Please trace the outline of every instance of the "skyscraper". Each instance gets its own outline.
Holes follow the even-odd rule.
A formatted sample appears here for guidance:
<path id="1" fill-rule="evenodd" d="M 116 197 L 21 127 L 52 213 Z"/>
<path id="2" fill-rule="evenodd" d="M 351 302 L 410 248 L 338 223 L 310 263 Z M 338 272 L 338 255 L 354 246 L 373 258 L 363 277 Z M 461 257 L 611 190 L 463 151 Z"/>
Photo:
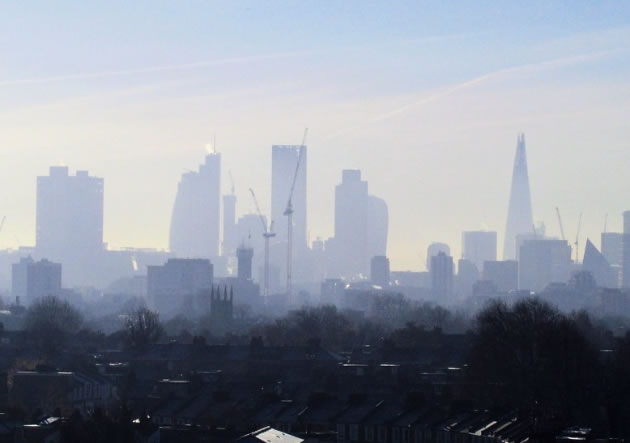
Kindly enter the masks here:
<path id="1" fill-rule="evenodd" d="M 455 279 L 455 293 L 460 297 L 469 297 L 473 292 L 473 286 L 479 279 L 479 270 L 475 263 L 467 259 L 463 258 L 458 261 L 457 275 Z"/>
<path id="2" fill-rule="evenodd" d="M 205 163 L 200 166 L 198 172 L 189 171 L 183 174 L 179 183 L 172 214 L 169 246 L 171 251 L 180 257 L 191 258 L 209 258 L 214 259 L 218 256 L 219 250 L 220 215 L 220 191 L 221 157 L 219 153 L 211 153 L 205 156 Z"/>
<path id="3" fill-rule="evenodd" d="M 484 261 L 482 277 L 483 280 L 490 281 L 495 284 L 497 289 L 502 292 L 507 292 L 518 289 L 518 263 L 515 259 L 510 261 Z"/>
<path id="4" fill-rule="evenodd" d="M 292 199 L 293 213 L 293 253 L 296 258 L 304 251 L 307 246 L 307 155 L 306 146 L 290 145 L 273 145 L 272 150 L 272 175 L 271 206 L 271 220 L 273 220 L 276 237 L 276 241 L 284 243 L 287 241 L 287 217 L 284 213 L 286 208 L 298 160 L 301 150 L 302 154 Z"/>
<path id="5" fill-rule="evenodd" d="M 61 291 L 62 266 L 58 263 L 51 262 L 45 259 L 35 263 L 31 257 L 21 258 L 20 262 L 12 265 L 12 294 L 18 303 L 25 305 L 30 305 L 40 298 L 50 296 L 59 296 Z"/>
<path id="6" fill-rule="evenodd" d="M 541 240 L 526 240 L 520 248 L 519 263 L 519 289 L 526 289 L 538 292 L 542 290 L 551 283 L 565 283 L 569 280 L 571 265 L 571 248 L 566 240 L 541 239 Z"/>
<path id="7" fill-rule="evenodd" d="M 243 245 L 237 249 L 238 266 L 237 273 L 238 279 L 245 280 L 252 280 L 252 259 L 255 251 L 251 248 Z"/>
<path id="8" fill-rule="evenodd" d="M 212 289 L 213 282 L 213 266 L 208 259 L 170 259 L 162 266 L 147 266 L 147 293 L 149 301 L 155 309 L 159 311 L 162 317 L 168 317 L 181 310 L 186 306 L 199 314 L 206 307 L 204 302 L 209 302 L 209 300 L 203 300 L 203 291 Z"/>
<path id="9" fill-rule="evenodd" d="M 427 262 L 426 267 L 429 272 L 431 271 L 432 259 L 433 257 L 438 255 L 441 252 L 450 257 L 450 248 L 447 244 L 439 242 L 433 242 L 428 246 L 427 251 Z"/>
<path id="10" fill-rule="evenodd" d="M 462 233 L 462 258 L 468 260 L 474 264 L 480 273 L 483 269 L 483 265 L 485 261 L 496 261 L 497 249 L 497 233 L 492 231 L 468 231 Z"/>
<path id="11" fill-rule="evenodd" d="M 49 175 L 37 177 L 36 228 L 36 247 L 37 255 L 63 264 L 66 272 L 67 280 L 72 284 L 93 284 L 93 281 L 89 281 L 90 273 L 97 264 L 98 255 L 103 251 L 103 179 L 89 176 L 88 171 L 77 171 L 75 176 L 69 175 L 67 166 L 50 167 Z"/>
<path id="12" fill-rule="evenodd" d="M 508 215 L 505 235 L 504 248 L 504 260 L 511 260 L 515 259 L 517 254 L 516 247 L 516 239 L 519 234 L 524 234 L 531 233 L 533 229 L 533 220 L 526 154 L 525 139 L 524 134 L 519 134 L 517 140 L 517 147 L 514 164 L 510 196 Z"/>
<path id="13" fill-rule="evenodd" d="M 222 254 L 224 256 L 232 256 L 237 245 L 236 230 L 236 196 L 232 194 L 223 196 L 223 231 Z"/>
<path id="14" fill-rule="evenodd" d="M 589 271 L 599 287 L 610 288 L 617 288 L 617 274 L 610 265 L 603 254 L 593 245 L 591 241 L 587 238 L 584 255 L 582 266 L 584 271 Z"/>
<path id="15" fill-rule="evenodd" d="M 623 237 L 623 233 L 611 232 L 601 233 L 601 252 L 611 266 L 621 266 L 622 262 Z"/>
<path id="16" fill-rule="evenodd" d="M 381 256 L 385 256 L 387 252 L 388 226 L 388 207 L 386 201 L 373 195 L 368 195 L 368 212 L 367 235 L 367 257 Z"/>
<path id="17" fill-rule="evenodd" d="M 390 282 L 390 264 L 389 259 L 385 256 L 375 256 L 371 258 L 370 275 L 370 279 L 373 284 L 379 285 L 383 287 L 387 287 Z"/>
<path id="18" fill-rule="evenodd" d="M 368 234 L 368 182 L 361 179 L 361 170 L 342 170 L 342 183 L 336 186 L 335 191 L 335 265 L 339 267 L 342 276 L 350 278 L 360 274 L 367 274 L 369 263 L 367 252 Z"/>
<path id="19" fill-rule="evenodd" d="M 430 273 L 431 277 L 431 286 L 433 293 L 433 295 L 438 302 L 449 302 L 453 294 L 453 284 L 454 274 L 452 257 L 440 251 L 437 255 L 431 257 L 431 269 Z"/>

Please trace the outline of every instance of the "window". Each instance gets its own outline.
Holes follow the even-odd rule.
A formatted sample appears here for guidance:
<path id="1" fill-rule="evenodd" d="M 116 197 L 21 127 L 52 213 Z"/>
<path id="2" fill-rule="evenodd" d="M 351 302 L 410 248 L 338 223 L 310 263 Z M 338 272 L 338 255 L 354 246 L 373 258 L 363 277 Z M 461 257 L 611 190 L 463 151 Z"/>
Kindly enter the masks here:
<path id="1" fill-rule="evenodd" d="M 359 426 L 356 424 L 351 424 L 350 427 L 349 432 L 349 436 L 351 441 L 358 441 L 359 439 Z"/>
<path id="2" fill-rule="evenodd" d="M 343 424 L 338 424 L 337 427 L 337 439 L 339 442 L 343 442 L 346 440 L 345 433 L 345 425 Z"/>
<path id="3" fill-rule="evenodd" d="M 373 442 L 374 440 L 374 427 L 370 425 L 369 425 L 365 427 L 365 440 L 368 442 Z"/>
<path id="4" fill-rule="evenodd" d="M 394 428 L 393 429 L 393 436 L 392 441 L 395 443 L 400 443 L 400 435 L 401 437 L 400 429 L 396 427 Z"/>
<path id="5" fill-rule="evenodd" d="M 385 426 L 379 426 L 378 429 L 378 442 L 386 442 L 387 440 L 387 430 Z"/>

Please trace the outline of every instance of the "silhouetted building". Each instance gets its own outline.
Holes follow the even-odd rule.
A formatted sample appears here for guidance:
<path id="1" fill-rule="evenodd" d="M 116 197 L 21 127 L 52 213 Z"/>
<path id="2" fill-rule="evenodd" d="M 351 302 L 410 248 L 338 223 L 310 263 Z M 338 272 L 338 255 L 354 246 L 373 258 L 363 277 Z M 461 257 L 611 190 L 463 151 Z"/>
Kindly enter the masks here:
<path id="1" fill-rule="evenodd" d="M 170 232 L 170 250 L 179 257 L 186 258 L 201 258 L 216 259 L 219 251 L 220 213 L 221 156 L 219 153 L 211 153 L 205 156 L 205 163 L 200 166 L 198 172 L 191 171 L 183 173 L 179 183 L 172 213 Z"/>
<path id="2" fill-rule="evenodd" d="M 390 264 L 389 259 L 385 256 L 375 256 L 371 258 L 370 279 L 373 284 L 379 285 L 383 287 L 387 287 L 390 282 Z"/>
<path id="3" fill-rule="evenodd" d="M 223 231 L 222 254 L 228 256 L 234 253 L 238 243 L 236 227 L 236 196 L 232 194 L 223 196 Z"/>
<path id="4" fill-rule="evenodd" d="M 343 280 L 339 279 L 326 279 L 321 283 L 320 292 L 320 304 L 331 304 L 341 306 L 343 302 L 344 293 L 346 284 Z"/>
<path id="5" fill-rule="evenodd" d="M 367 257 L 387 256 L 388 222 L 388 210 L 387 203 L 382 199 L 369 194 L 368 199 L 367 232 Z"/>
<path id="6" fill-rule="evenodd" d="M 208 309 L 203 292 L 211 289 L 213 282 L 213 266 L 208 259 L 169 259 L 163 266 L 148 266 L 147 281 L 147 289 L 149 301 L 162 315 L 169 316 L 183 310 L 192 310 L 198 314 Z"/>
<path id="7" fill-rule="evenodd" d="M 212 287 L 211 292 L 211 303 L 210 312 L 211 326 L 215 332 L 224 331 L 231 326 L 233 319 L 233 301 L 234 297 L 232 287 L 228 296 L 227 286 L 224 286 L 222 292 L 220 287 L 216 288 Z"/>
<path id="8" fill-rule="evenodd" d="M 243 214 L 238 220 L 236 227 L 236 240 L 237 244 L 234 251 L 236 251 L 239 245 L 244 245 L 254 251 L 254 255 L 252 259 L 252 278 L 260 281 L 264 281 L 264 247 L 263 228 L 259 214 Z M 277 278 L 270 277 L 270 287 L 278 289 L 281 283 Z M 274 260 L 275 256 L 271 256 L 270 263 L 270 267 L 277 267 L 278 262 Z M 285 255 L 286 255 L 286 248 L 281 248 Z M 264 222 L 267 223 L 266 217 Z M 286 246 L 285 242 L 282 246 Z"/>
<path id="9" fill-rule="evenodd" d="M 243 245 L 237 249 L 238 269 L 238 279 L 243 280 L 252 280 L 252 261 L 254 253 L 253 249 L 246 247 Z"/>
<path id="10" fill-rule="evenodd" d="M 609 232 L 601 233 L 601 252 L 611 266 L 621 266 L 623 254 L 623 233 Z"/>
<path id="11" fill-rule="evenodd" d="M 440 252 L 431 258 L 431 271 L 430 269 L 433 295 L 438 302 L 449 302 L 453 294 L 453 261 L 452 257 L 447 255 L 443 252 Z"/>
<path id="12" fill-rule="evenodd" d="M 624 228 L 622 250 L 622 288 L 630 288 L 630 211 L 625 211 L 623 214 Z"/>
<path id="13" fill-rule="evenodd" d="M 497 255 L 497 233 L 492 231 L 467 231 L 462 233 L 462 258 L 468 260 L 474 264 L 479 272 L 482 272 L 484 261 L 496 261 Z"/>
<path id="14" fill-rule="evenodd" d="M 361 179 L 361 170 L 342 170 L 342 183 L 335 187 L 335 207 L 334 266 L 342 277 L 350 278 L 360 274 L 367 274 L 368 266 L 367 246 L 368 224 L 368 182 Z"/>
<path id="15" fill-rule="evenodd" d="M 59 296 L 61 293 L 62 268 L 61 264 L 51 262 L 45 259 L 35 262 L 31 257 L 21 258 L 20 262 L 12 265 L 12 294 L 18 304 L 30 305 L 39 298 L 49 296 Z"/>
<path id="16" fill-rule="evenodd" d="M 546 226 L 543 221 L 539 221 L 534 224 L 528 232 L 521 233 L 516 235 L 516 257 L 513 259 L 518 261 L 518 257 L 520 256 L 520 249 L 523 244 L 527 241 L 531 240 L 535 240 L 556 239 L 553 237 L 546 237 Z"/>
<path id="17" fill-rule="evenodd" d="M 473 291 L 473 286 L 479 278 L 479 272 L 477 266 L 472 261 L 465 259 L 460 259 L 458 262 L 458 267 L 457 276 L 455 282 L 455 293 L 461 297 L 467 297 L 472 295 Z"/>
<path id="18" fill-rule="evenodd" d="M 431 271 L 431 261 L 433 257 L 438 255 L 441 252 L 450 257 L 450 248 L 447 244 L 439 242 L 433 242 L 428 246 L 427 251 L 427 262 L 426 267 L 429 272 Z"/>
<path id="19" fill-rule="evenodd" d="M 617 275 L 606 259 L 592 243 L 589 239 L 587 239 L 583 261 L 583 269 L 589 272 L 600 287 L 611 288 L 617 288 Z"/>
<path id="20" fill-rule="evenodd" d="M 518 289 L 518 262 L 515 260 L 508 260 L 506 261 L 488 261 L 484 262 L 482 276 L 483 280 L 492 282 L 500 292 L 507 292 Z"/>
<path id="21" fill-rule="evenodd" d="M 487 280 L 477 280 L 473 285 L 472 289 L 472 293 L 473 297 L 491 298 L 496 297 L 501 294 L 499 290 L 494 282 Z"/>
<path id="22" fill-rule="evenodd" d="M 512 181 L 504 246 L 504 252 L 503 256 L 504 260 L 511 260 L 516 259 L 516 239 L 517 235 L 531 233 L 533 225 L 533 220 L 528 172 L 524 134 L 519 134 L 517 141 L 517 147 L 514 164 Z"/>
<path id="23" fill-rule="evenodd" d="M 88 172 L 79 170 L 74 176 L 69 175 L 67 166 L 50 167 L 49 176 L 37 176 L 36 233 L 36 247 L 37 255 L 63 264 L 67 280 L 74 284 L 93 284 L 92 280 L 94 269 L 98 267 L 99 253 L 103 252 L 103 179 L 89 176 Z"/>
<path id="24" fill-rule="evenodd" d="M 397 285 L 404 286 L 419 288 L 431 288 L 431 281 L 429 272 L 403 271 L 392 271 L 390 274 L 390 281 Z"/>
<path id="25" fill-rule="evenodd" d="M 538 292 L 542 290 L 551 283 L 566 283 L 569 279 L 571 268 L 571 248 L 565 240 L 554 240 L 546 239 L 544 240 L 529 240 L 524 242 L 520 249 L 519 270 L 519 288 Z"/>

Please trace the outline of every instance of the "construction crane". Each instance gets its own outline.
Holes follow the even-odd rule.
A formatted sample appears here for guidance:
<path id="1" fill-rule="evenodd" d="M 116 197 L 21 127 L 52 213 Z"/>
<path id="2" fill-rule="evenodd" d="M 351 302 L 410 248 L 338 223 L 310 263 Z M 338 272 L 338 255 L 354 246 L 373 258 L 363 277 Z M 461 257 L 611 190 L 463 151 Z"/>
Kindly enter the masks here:
<path id="1" fill-rule="evenodd" d="M 562 240 L 566 240 L 561 217 L 560 212 L 558 207 L 554 208 L 556 209 L 557 216 Z"/>
<path id="2" fill-rule="evenodd" d="M 303 153 L 308 133 L 308 128 L 305 128 L 302 142 L 299 148 L 299 152 L 295 170 L 290 190 L 286 208 L 283 214 L 287 216 L 288 233 L 287 238 L 287 276 L 286 274 L 287 281 L 286 285 L 287 299 L 288 303 L 292 303 L 292 254 L 293 232 L 293 212 L 292 199 L 295 187 Z"/>
<path id="3" fill-rule="evenodd" d="M 580 212 L 575 242 L 574 244 L 576 249 L 576 258 L 575 263 L 578 264 L 579 262 L 579 238 L 581 231 L 582 212 Z"/>
<path id="4" fill-rule="evenodd" d="M 265 302 L 269 294 L 269 247 L 270 239 L 277 235 L 273 232 L 273 221 L 267 226 L 266 220 L 261 211 L 255 194 L 253 189 L 249 188 L 252 197 L 258 214 L 261 222 L 263 226 L 264 248 L 264 285 L 263 294 Z"/>

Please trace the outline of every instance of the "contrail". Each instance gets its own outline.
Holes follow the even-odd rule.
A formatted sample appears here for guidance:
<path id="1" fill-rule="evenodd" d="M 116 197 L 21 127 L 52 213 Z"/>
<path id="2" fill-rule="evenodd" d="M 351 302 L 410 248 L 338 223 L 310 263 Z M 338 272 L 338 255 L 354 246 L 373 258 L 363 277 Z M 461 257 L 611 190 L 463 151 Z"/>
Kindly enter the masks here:
<path id="1" fill-rule="evenodd" d="M 236 57 L 174 65 L 155 66 L 151 67 L 133 69 L 69 74 L 54 76 L 0 81 L 0 86 L 5 86 L 55 82 L 59 82 L 73 80 L 112 77 L 136 74 L 152 73 L 202 68 L 212 66 L 238 64 L 298 56 L 306 54 L 305 50 L 300 52 L 290 52 L 265 55 Z"/>
<path id="2" fill-rule="evenodd" d="M 316 50 L 312 49 L 264 55 L 256 55 L 236 57 L 174 65 L 157 66 L 142 68 L 96 72 L 66 74 L 57 76 L 39 77 L 26 79 L 4 80 L 0 80 L 0 86 L 56 82 L 72 80 L 88 79 L 110 77 L 139 74 L 191 69 L 196 69 L 213 66 L 246 63 L 292 57 L 327 51 Z M 461 37 L 468 34 L 446 34 L 442 35 L 429 36 L 418 39 L 414 39 L 404 40 L 398 43 L 421 43 Z M 373 48 L 373 45 L 356 45 L 358 46 L 342 47 L 336 48 L 336 50 L 357 50 Z"/>
<path id="3" fill-rule="evenodd" d="M 344 129 L 324 139 L 326 141 L 342 136 L 360 129 L 364 128 L 366 124 L 379 122 L 386 120 L 403 113 L 414 107 L 425 105 L 444 97 L 448 96 L 460 90 L 465 89 L 499 76 L 517 72 L 536 72 L 587 62 L 596 59 L 615 54 L 629 51 L 626 47 L 598 52 L 567 57 L 510 67 L 487 73 L 469 80 L 451 86 L 415 101 L 406 104 L 382 114 L 373 117 L 368 120 Z"/>

